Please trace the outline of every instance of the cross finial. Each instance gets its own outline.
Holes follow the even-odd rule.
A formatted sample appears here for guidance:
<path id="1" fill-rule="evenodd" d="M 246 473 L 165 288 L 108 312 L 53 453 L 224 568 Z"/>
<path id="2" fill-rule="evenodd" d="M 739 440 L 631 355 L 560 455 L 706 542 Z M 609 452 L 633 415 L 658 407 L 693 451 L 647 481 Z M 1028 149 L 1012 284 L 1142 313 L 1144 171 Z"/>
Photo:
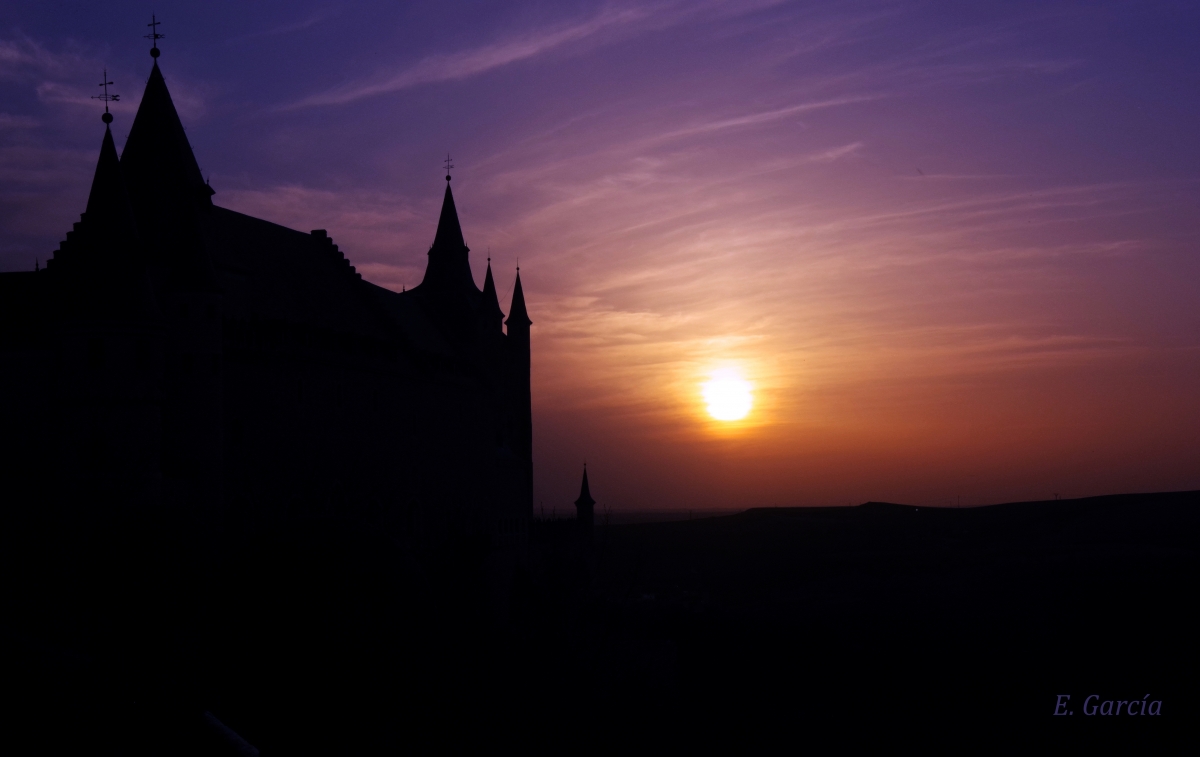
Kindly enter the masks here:
<path id="1" fill-rule="evenodd" d="M 115 102 L 119 101 L 119 94 L 109 94 L 107 87 L 114 83 L 107 78 L 107 72 L 105 67 L 104 72 L 103 80 L 98 86 L 103 87 L 103 94 L 91 97 L 94 99 L 99 99 L 105 103 L 105 112 L 102 116 L 102 121 L 107 124 L 111 123 L 113 119 L 108 107 L 108 102 Z"/>
<path id="2" fill-rule="evenodd" d="M 452 161 L 449 152 L 444 162 L 446 170 L 446 180 L 449 182 L 451 179 L 450 171 L 454 166 L 451 161 Z"/>
<path id="3" fill-rule="evenodd" d="M 152 49 L 150 53 L 153 58 L 159 58 L 160 52 L 157 47 L 157 40 L 165 37 L 163 35 L 157 32 L 157 26 L 161 24 L 161 22 L 157 22 L 155 15 L 152 13 L 152 22 L 146 25 L 152 29 L 152 33 L 144 37 L 152 40 Z"/>

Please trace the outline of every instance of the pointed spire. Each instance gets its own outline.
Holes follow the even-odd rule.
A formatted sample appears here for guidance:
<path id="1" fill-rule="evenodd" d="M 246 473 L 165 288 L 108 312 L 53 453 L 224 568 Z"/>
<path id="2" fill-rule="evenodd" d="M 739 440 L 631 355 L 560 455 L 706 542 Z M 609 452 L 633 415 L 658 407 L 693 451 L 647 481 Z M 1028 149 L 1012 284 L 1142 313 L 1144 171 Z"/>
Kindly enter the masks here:
<path id="1" fill-rule="evenodd" d="M 494 325 L 494 330 L 499 331 L 504 318 L 504 314 L 498 302 L 498 297 L 490 264 L 489 256 L 481 300 L 482 304 L 481 317 L 486 320 L 488 326 Z"/>
<path id="2" fill-rule="evenodd" d="M 454 251 L 466 247 L 456 209 L 455 203 L 449 182 L 447 182 L 444 198 L 433 247 Z"/>
<path id="3" fill-rule="evenodd" d="M 509 314 L 506 324 L 508 325 L 511 333 L 514 326 L 526 328 L 533 323 L 528 316 L 525 304 L 520 276 L 518 266 Z"/>
<path id="4" fill-rule="evenodd" d="M 145 318 L 155 312 L 139 236 L 110 127 L 106 127 L 99 157 L 86 208 L 73 237 L 62 244 L 56 261 L 66 278 L 67 306 L 74 314 L 91 318 Z"/>
<path id="5" fill-rule="evenodd" d="M 593 506 L 595 502 L 590 494 L 586 463 L 584 465 L 580 497 L 573 503 L 577 506 L 581 506 L 588 507 Z"/>
<path id="6" fill-rule="evenodd" d="M 215 291 L 218 287 L 203 237 L 205 211 L 211 208 L 213 191 L 203 179 L 159 66 L 155 61 L 121 158 L 121 165 L 140 232 L 154 263 L 168 267 L 171 287 L 186 291 Z"/>
<path id="7" fill-rule="evenodd" d="M 121 158 L 131 189 L 135 195 L 169 196 L 172 200 L 189 200 L 209 204 L 214 193 L 204 180 L 159 66 L 155 61 Z"/>
<path id="8" fill-rule="evenodd" d="M 433 244 L 429 250 L 427 268 L 421 288 L 427 291 L 463 293 L 478 295 L 479 290 L 474 283 L 468 258 L 469 249 L 465 244 L 451 188 L 447 184 L 437 230 Z M 469 300 L 467 307 L 474 309 L 474 302 Z"/>
<path id="9" fill-rule="evenodd" d="M 84 264 L 114 265 L 113 256 L 127 257 L 134 254 L 137 242 L 137 232 L 119 161 L 110 128 L 106 125 L 100 153 L 80 231 L 80 236 L 86 236 L 92 260 Z"/>

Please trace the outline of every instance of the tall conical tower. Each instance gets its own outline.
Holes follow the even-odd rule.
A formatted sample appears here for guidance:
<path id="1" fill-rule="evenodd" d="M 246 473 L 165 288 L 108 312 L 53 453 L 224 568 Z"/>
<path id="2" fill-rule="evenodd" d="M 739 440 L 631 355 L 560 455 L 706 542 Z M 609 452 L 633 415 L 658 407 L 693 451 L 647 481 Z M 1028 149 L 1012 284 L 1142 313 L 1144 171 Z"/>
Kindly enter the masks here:
<path id="1" fill-rule="evenodd" d="M 507 321 L 506 358 L 510 401 L 513 420 L 514 453 L 520 466 L 521 486 L 520 496 L 522 509 L 531 514 L 533 502 L 531 379 L 530 321 L 526 308 L 519 268 L 518 266 L 509 314 Z"/>
<path id="2" fill-rule="evenodd" d="M 429 250 L 427 268 L 421 287 L 443 294 L 467 292 L 478 293 L 471 274 L 468 256 L 470 250 L 465 243 L 448 175 L 435 239 Z"/>
<path id="3" fill-rule="evenodd" d="M 218 503 L 222 496 L 224 428 L 223 411 L 223 298 L 215 276 L 207 239 L 211 222 L 213 189 L 204 181 L 158 63 L 159 51 L 155 44 L 150 53 L 155 61 L 121 158 L 121 167 L 127 183 L 134 216 L 146 247 L 167 333 L 163 411 L 163 467 L 169 497 L 204 509 Z"/>
<path id="4" fill-rule="evenodd" d="M 580 496 L 574 503 L 577 509 L 577 522 L 585 531 L 590 532 L 594 525 L 594 508 L 595 502 L 590 493 L 586 463 L 585 462 L 583 473 Z"/>
<path id="5" fill-rule="evenodd" d="M 411 290 L 419 300 L 445 336 L 456 342 L 471 341 L 477 332 L 476 326 L 481 302 L 479 288 L 475 285 L 469 262 L 469 249 L 465 243 L 450 183 L 450 174 L 446 174 L 447 183 L 435 238 L 429 250 L 427 268 L 421 284 Z"/>
<path id="6" fill-rule="evenodd" d="M 211 209 L 213 189 L 204 181 L 156 58 L 121 158 L 135 215 L 155 265 L 161 269 L 161 280 L 174 291 L 201 292 L 216 291 L 215 275 L 203 239 L 206 210 Z"/>

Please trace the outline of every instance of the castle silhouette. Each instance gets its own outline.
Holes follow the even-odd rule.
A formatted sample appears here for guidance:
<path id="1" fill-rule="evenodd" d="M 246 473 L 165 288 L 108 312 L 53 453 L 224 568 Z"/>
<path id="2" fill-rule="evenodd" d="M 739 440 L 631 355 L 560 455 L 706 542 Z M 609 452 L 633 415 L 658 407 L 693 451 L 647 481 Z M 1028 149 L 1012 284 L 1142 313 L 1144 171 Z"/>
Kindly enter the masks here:
<path id="1" fill-rule="evenodd" d="M 23 491 L 30 502 L 69 502 L 93 511 L 166 509 L 206 534 L 259 526 L 277 519 L 330 515 L 353 519 L 408 542 L 433 546 L 467 540 L 491 554 L 517 554 L 523 549 L 532 512 L 532 432 L 530 386 L 530 324 L 518 268 L 507 320 L 500 306 L 489 260 L 482 292 L 474 282 L 449 176 L 423 282 L 401 294 L 365 281 L 323 228 L 305 233 L 219 207 L 199 168 L 163 76 L 155 45 L 153 69 L 120 157 L 105 115 L 105 132 L 85 211 L 43 269 L 0 274 L 0 318 L 6 447 L 3 473 L 10 491 Z"/>
<path id="2" fill-rule="evenodd" d="M 518 268 L 506 318 L 489 261 L 481 290 L 474 282 L 449 176 L 423 282 L 399 294 L 364 280 L 323 228 L 304 233 L 219 207 L 197 164 L 160 68 L 155 45 L 153 68 L 123 151 L 118 155 L 108 115 L 86 209 L 44 268 L 0 274 L 0 515 L 0 589 L 9 618 L 0 633 L 22 663 L 13 675 L 25 698 L 21 716 L 29 733 L 49 733 L 66 752 L 122 743 L 124 753 L 241 753 L 253 750 L 206 708 L 241 720 L 268 743 L 299 743 L 311 739 L 344 740 L 347 727 L 365 738 L 398 738 L 388 719 L 361 716 L 402 679 L 427 694 L 433 713 L 444 683 L 491 680 L 523 646 L 529 628 L 585 595 L 592 573 L 593 503 L 584 471 L 577 521 L 533 521 L 530 326 Z M 133 743 L 121 731 L 131 711 L 139 724 Z"/>

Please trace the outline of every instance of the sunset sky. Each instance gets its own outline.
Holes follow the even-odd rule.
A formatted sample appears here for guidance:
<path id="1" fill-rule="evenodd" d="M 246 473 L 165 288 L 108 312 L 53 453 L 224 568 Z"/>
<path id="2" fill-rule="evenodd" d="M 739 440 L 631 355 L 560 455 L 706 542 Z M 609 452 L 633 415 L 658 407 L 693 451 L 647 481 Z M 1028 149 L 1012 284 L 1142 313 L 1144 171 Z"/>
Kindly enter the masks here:
<path id="1" fill-rule="evenodd" d="M 1200 6 L 1194 3 L 636 2 L 470 3 L 273 2 L 5 4 L 0 18 L 0 270 L 30 269 L 48 256 L 83 209 L 103 130 L 94 95 L 104 66 L 120 95 L 113 132 L 121 147 L 150 69 L 146 24 L 152 9 L 163 23 L 161 66 L 217 204 L 299 229 L 326 228 L 366 278 L 397 290 L 420 283 L 441 200 L 444 155 L 453 155 L 455 196 L 478 283 L 489 248 L 506 310 L 518 257 L 533 328 L 535 507 L 569 511 L 586 458 L 598 510 L 739 508 L 760 505 L 842 505 L 874 499 L 945 506 L 1200 487 Z M 717 421 L 707 411 L 702 384 L 715 376 L 751 384 L 754 407 L 742 421 Z"/>

